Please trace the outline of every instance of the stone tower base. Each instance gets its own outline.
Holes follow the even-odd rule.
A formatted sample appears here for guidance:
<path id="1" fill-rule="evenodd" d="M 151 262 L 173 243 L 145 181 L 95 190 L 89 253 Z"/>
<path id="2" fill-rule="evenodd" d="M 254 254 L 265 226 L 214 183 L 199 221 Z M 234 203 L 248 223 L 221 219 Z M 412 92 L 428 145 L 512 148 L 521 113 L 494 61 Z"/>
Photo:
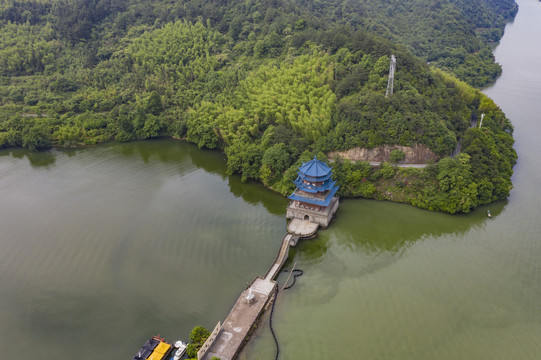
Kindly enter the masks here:
<path id="1" fill-rule="evenodd" d="M 308 206 L 303 206 L 297 201 L 292 201 L 288 206 L 286 215 L 287 219 L 297 219 L 304 220 L 319 224 L 321 227 L 326 228 L 329 224 L 337 210 L 339 205 L 339 201 L 338 197 L 333 197 L 329 205 L 325 209 L 321 210 L 317 210 Z"/>

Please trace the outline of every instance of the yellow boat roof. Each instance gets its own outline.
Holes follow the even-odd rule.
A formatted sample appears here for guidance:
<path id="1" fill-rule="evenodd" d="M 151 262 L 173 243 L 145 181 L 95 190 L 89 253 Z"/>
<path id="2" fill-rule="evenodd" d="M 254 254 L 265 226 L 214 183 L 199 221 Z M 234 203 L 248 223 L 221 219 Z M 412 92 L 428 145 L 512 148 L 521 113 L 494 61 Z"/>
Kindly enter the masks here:
<path id="1" fill-rule="evenodd" d="M 152 353 L 147 359 L 150 360 L 162 360 L 162 359 L 167 351 L 171 348 L 171 345 L 164 342 L 160 342 L 156 347 Z"/>

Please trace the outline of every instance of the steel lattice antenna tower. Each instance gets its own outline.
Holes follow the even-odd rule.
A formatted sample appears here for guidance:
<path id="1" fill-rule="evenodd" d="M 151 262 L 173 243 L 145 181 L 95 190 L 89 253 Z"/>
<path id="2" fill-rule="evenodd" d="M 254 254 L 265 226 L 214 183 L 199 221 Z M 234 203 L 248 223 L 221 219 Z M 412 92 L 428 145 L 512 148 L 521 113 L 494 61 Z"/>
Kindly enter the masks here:
<path id="1" fill-rule="evenodd" d="M 388 96 L 393 94 L 394 81 L 394 77 L 396 66 L 396 59 L 394 55 L 391 55 L 390 67 L 388 81 L 386 92 L 385 96 L 388 97 Z"/>

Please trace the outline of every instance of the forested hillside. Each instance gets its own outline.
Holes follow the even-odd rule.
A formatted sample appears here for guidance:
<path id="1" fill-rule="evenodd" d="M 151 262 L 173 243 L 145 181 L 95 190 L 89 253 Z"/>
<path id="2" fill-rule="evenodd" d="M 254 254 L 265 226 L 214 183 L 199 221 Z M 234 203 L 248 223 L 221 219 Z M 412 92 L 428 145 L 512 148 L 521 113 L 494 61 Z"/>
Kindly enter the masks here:
<path id="1" fill-rule="evenodd" d="M 203 148 L 225 150 L 229 172 L 241 172 L 243 179 L 257 179 L 283 194 L 289 193 L 299 163 L 319 154 L 356 147 L 373 147 L 385 144 L 409 146 L 424 143 L 443 159 L 425 170 L 402 170 L 385 163 L 375 170 L 366 164 L 339 161 L 335 164 L 343 196 L 361 196 L 407 202 L 425 208 L 449 212 L 466 212 L 478 205 L 507 197 L 511 188 L 510 178 L 516 155 L 512 147 L 512 126 L 495 104 L 479 92 L 445 72 L 429 66 L 427 60 L 460 76 L 460 66 L 449 66 L 457 53 L 464 52 L 462 67 L 469 70 L 468 60 L 483 67 L 494 62 L 491 54 L 484 64 L 479 55 L 489 45 L 481 39 L 498 39 L 505 18 L 515 11 L 504 2 L 471 1 L 429 0 L 399 3 L 370 0 L 333 1 L 263 0 L 231 1 L 55 0 L 25 1 L 0 0 L 0 147 L 21 146 L 34 150 L 56 145 L 70 147 L 115 140 L 126 141 L 162 136 L 185 138 Z M 385 97 L 391 53 L 398 59 L 393 95 Z M 414 25 L 421 14 L 417 7 L 436 19 L 437 24 Z M 419 33 L 419 49 L 410 43 L 413 28 Z M 471 127 L 483 112 L 485 116 L 482 129 Z M 460 141 L 463 154 L 454 158 L 449 157 Z M 392 8 L 404 23 L 403 31 L 391 15 Z M 480 25 L 471 34 L 463 22 Z M 495 34 L 486 24 L 494 19 Z M 442 23 L 443 17 L 458 26 Z"/>
<path id="2" fill-rule="evenodd" d="M 348 0 L 297 0 L 297 2 L 317 16 L 336 22 L 350 25 L 356 28 L 363 28 L 393 41 L 404 45 L 417 56 L 437 67 L 443 68 L 454 73 L 458 78 L 476 87 L 481 87 L 496 79 L 501 74 L 501 67 L 495 62 L 490 46 L 501 38 L 506 22 L 513 19 L 518 9 L 514 0 Z"/>

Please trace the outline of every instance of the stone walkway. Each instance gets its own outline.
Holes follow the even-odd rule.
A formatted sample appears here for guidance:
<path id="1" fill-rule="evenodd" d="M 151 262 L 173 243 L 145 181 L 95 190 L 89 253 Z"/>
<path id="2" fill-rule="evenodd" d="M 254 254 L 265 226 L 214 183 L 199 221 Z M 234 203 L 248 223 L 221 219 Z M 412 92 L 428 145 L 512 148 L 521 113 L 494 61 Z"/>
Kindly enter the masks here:
<path id="1" fill-rule="evenodd" d="M 253 297 L 251 301 L 246 300 L 249 293 L 248 289 L 242 292 L 236 303 L 224 322 L 215 340 L 201 359 L 208 360 L 215 356 L 223 360 L 233 360 L 241 349 L 244 341 L 247 337 L 255 325 L 256 321 L 264 310 L 265 306 L 271 298 L 276 285 L 274 281 L 268 281 L 257 277 L 251 285 Z"/>
<path id="2" fill-rule="evenodd" d="M 222 325 L 218 324 L 198 355 L 199 360 L 209 360 L 214 356 L 224 360 L 231 360 L 235 359 L 255 327 L 259 318 L 271 300 L 277 286 L 275 279 L 279 273 L 289 254 L 289 247 L 296 245 L 299 238 L 313 236 L 320 225 L 306 221 L 295 219 L 288 224 L 288 233 L 284 236 L 280 250 L 273 264 L 267 273 L 264 279 L 257 277 L 252 283 L 249 288 L 243 291 Z M 250 288 L 253 298 L 249 301 Z"/>

